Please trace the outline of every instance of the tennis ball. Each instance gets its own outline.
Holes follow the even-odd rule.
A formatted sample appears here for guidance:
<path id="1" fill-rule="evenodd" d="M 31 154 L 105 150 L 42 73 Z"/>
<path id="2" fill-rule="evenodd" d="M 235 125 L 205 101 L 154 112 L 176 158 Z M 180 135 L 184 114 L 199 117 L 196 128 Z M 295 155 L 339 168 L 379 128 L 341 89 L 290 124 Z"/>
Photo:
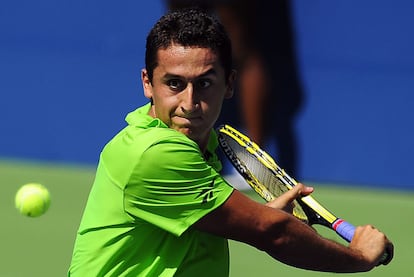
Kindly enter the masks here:
<path id="1" fill-rule="evenodd" d="M 36 217 L 40 216 L 45 213 L 48 209 L 50 205 L 50 194 L 48 190 L 42 185 L 38 183 L 29 183 L 22 186 L 17 192 L 15 198 L 15 205 L 21 214 L 25 215 L 29 217 Z"/>

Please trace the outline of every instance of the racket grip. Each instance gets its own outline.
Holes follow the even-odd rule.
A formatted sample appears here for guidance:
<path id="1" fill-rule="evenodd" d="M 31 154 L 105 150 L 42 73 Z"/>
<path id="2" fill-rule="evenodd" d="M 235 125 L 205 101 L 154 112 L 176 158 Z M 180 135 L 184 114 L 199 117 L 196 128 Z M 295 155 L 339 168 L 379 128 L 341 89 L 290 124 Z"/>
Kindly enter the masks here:
<path id="1" fill-rule="evenodd" d="M 349 223 L 342 219 L 338 219 L 332 224 L 332 228 L 342 237 L 346 240 L 346 241 L 351 242 L 355 232 L 355 226 Z M 391 256 L 390 256 L 388 252 L 385 252 L 382 256 L 380 262 L 380 264 L 386 264 L 388 263 Z"/>
<path id="2" fill-rule="evenodd" d="M 355 232 L 355 226 L 342 219 L 338 219 L 332 224 L 332 228 L 342 237 L 346 240 L 346 241 L 351 242 Z"/>

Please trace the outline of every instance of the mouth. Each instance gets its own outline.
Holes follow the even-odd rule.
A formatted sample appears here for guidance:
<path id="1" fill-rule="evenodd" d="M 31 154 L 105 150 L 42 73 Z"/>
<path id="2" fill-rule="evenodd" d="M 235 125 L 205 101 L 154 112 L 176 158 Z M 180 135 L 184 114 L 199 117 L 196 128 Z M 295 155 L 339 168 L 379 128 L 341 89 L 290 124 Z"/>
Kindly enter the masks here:
<path id="1" fill-rule="evenodd" d="M 202 117 L 200 116 L 175 116 L 175 121 L 177 125 L 187 128 L 190 127 L 194 127 L 200 125 L 202 121 Z"/>

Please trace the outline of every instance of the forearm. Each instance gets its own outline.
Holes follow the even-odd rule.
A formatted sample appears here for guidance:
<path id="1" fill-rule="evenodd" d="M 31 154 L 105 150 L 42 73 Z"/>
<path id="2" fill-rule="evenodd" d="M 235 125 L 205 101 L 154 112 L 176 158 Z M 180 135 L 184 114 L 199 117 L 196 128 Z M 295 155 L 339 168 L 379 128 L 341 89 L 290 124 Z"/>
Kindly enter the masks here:
<path id="1" fill-rule="evenodd" d="M 312 228 L 288 213 L 276 208 L 257 203 L 253 201 L 238 191 L 234 191 L 227 201 L 219 208 L 202 218 L 195 224 L 196 228 L 202 231 L 246 243 L 264 251 L 276 259 L 286 264 L 304 269 L 331 272 L 357 272 L 368 271 L 378 264 L 387 242 L 379 231 L 374 230 L 368 226 L 362 227 L 357 227 L 353 240 L 348 247 L 322 237 Z M 275 207 L 279 203 L 273 202 Z"/>

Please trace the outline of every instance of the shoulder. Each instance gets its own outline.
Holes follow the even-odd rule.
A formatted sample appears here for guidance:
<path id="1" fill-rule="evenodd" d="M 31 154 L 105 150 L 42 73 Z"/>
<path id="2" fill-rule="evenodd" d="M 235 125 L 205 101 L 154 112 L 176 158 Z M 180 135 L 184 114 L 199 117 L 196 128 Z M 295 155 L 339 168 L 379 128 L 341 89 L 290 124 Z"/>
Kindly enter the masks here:
<path id="1" fill-rule="evenodd" d="M 128 162 L 135 162 L 139 160 L 144 153 L 155 155 L 173 153 L 177 154 L 184 149 L 191 149 L 196 152 L 199 152 L 198 145 L 193 141 L 182 134 L 170 128 L 158 127 L 143 128 L 132 126 L 127 126 L 112 139 L 104 148 L 101 155 L 105 158 L 113 160 L 128 160 Z"/>
<path id="2" fill-rule="evenodd" d="M 169 128 L 159 127 L 153 127 L 144 129 L 131 128 L 127 128 L 125 133 L 123 136 L 123 140 L 128 143 L 136 147 L 145 149 L 156 145 L 175 146 L 181 145 L 185 145 L 189 147 L 194 147 L 198 148 L 197 144 L 183 134 L 175 130 Z"/>

